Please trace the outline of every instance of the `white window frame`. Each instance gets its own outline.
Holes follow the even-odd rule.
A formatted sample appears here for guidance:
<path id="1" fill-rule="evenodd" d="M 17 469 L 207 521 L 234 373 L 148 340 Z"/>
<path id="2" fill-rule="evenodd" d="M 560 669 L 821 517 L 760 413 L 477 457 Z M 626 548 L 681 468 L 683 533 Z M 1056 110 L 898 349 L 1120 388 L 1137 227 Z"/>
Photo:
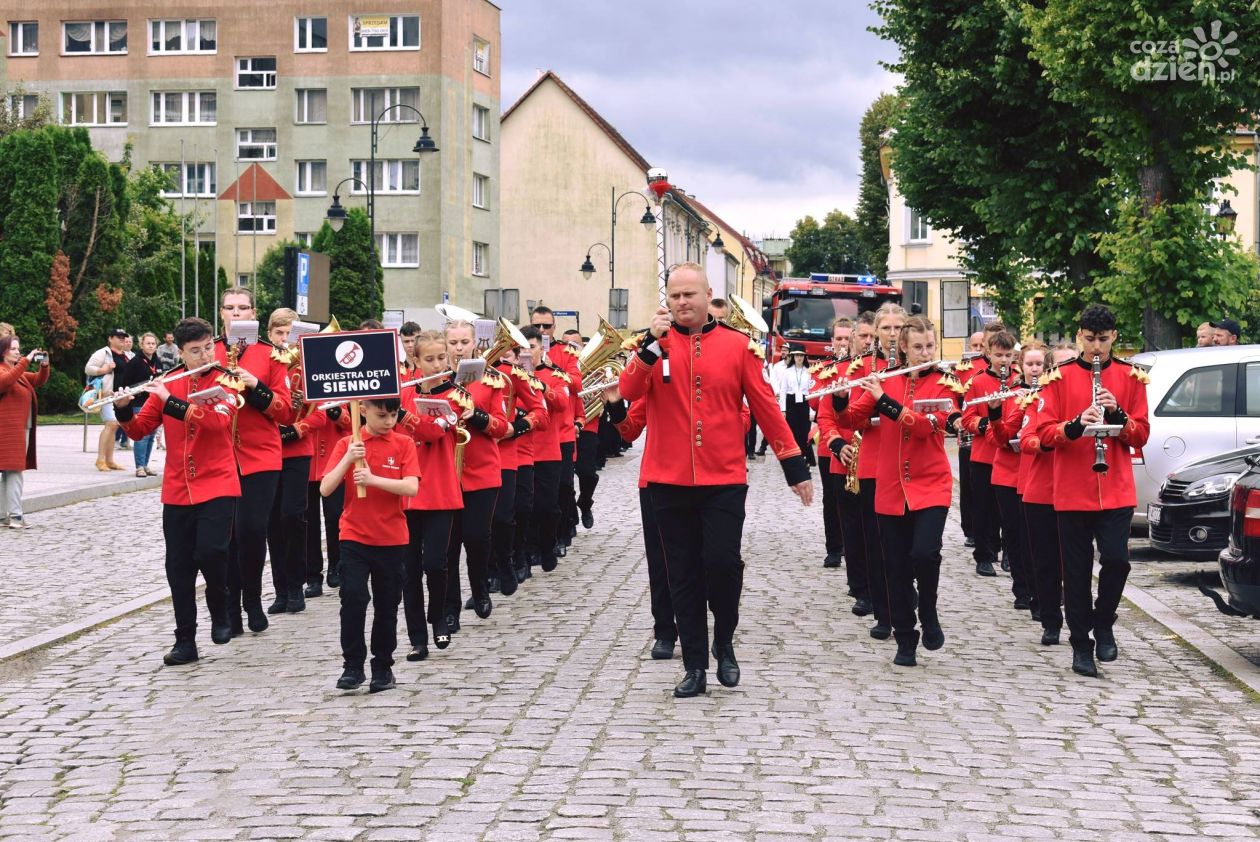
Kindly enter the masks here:
<path id="1" fill-rule="evenodd" d="M 39 106 L 40 98 L 40 94 L 21 93 L 23 94 L 11 93 L 8 97 L 8 108 L 10 116 L 20 120 L 30 118 Z M 26 106 L 28 101 L 34 101 L 29 113 Z"/>
<path id="2" fill-rule="evenodd" d="M 300 88 L 295 90 L 296 96 L 296 108 L 294 121 L 296 125 L 322 125 L 327 124 L 328 103 L 327 88 Z M 322 120 L 310 120 L 310 102 L 312 94 L 322 94 L 324 103 L 324 114 Z"/>
<path id="3" fill-rule="evenodd" d="M 489 176 L 473 172 L 472 195 L 472 203 L 473 207 L 481 209 L 490 209 L 488 204 L 490 189 L 490 181 Z"/>
<path id="4" fill-rule="evenodd" d="M 377 232 L 377 247 L 383 268 L 419 268 L 419 236 L 417 232 Z M 402 255 L 404 242 L 403 237 L 412 239 L 415 244 L 415 261 L 404 261 Z"/>
<path id="5" fill-rule="evenodd" d="M 906 225 L 905 242 L 908 244 L 929 244 L 931 241 L 931 228 L 924 216 L 912 208 L 906 207 Z M 920 220 L 923 230 L 923 237 L 916 237 L 915 225 L 916 217 Z"/>
<path id="6" fill-rule="evenodd" d="M 123 107 L 129 118 L 129 111 L 126 91 L 64 91 L 61 96 L 61 121 L 66 125 L 92 127 L 114 127 L 127 125 L 128 119 L 117 121 L 111 119 L 114 97 L 122 97 Z M 75 106 L 76 98 L 85 96 L 92 97 L 92 114 L 88 120 L 80 121 L 75 119 L 78 115 Z M 104 113 L 98 113 L 102 108 Z"/>
<path id="7" fill-rule="evenodd" d="M 352 96 L 350 121 L 352 125 L 366 125 L 371 123 L 373 117 L 386 109 L 402 103 L 419 110 L 420 102 L 420 88 L 415 86 L 403 87 L 365 88 L 356 87 L 351 89 Z M 408 107 L 386 112 L 378 124 L 411 123 L 419 123 L 419 116 Z M 414 102 L 404 102 L 403 91 L 414 91 Z"/>
<path id="8" fill-rule="evenodd" d="M 238 236 L 276 235 L 276 201 L 258 201 L 252 202 L 237 201 L 237 223 L 236 232 Z M 246 219 L 255 220 L 252 230 L 241 230 L 241 221 Z M 257 221 L 262 221 L 262 230 L 257 229 Z M 270 212 L 266 212 L 269 208 Z"/>
<path id="9" fill-rule="evenodd" d="M 305 17 L 295 17 L 294 36 L 294 53 L 321 53 L 329 51 L 327 46 L 329 31 L 327 17 L 319 16 L 309 16 Z M 324 20 L 324 32 L 325 46 L 321 48 L 309 46 L 312 39 L 312 23 L 317 20 Z M 299 45 L 299 40 L 304 28 L 308 45 L 306 48 Z"/>
<path id="10" fill-rule="evenodd" d="M 218 37 L 217 28 L 217 19 L 210 18 L 171 19 L 154 18 L 148 20 L 146 29 L 147 41 L 147 54 L 151 56 L 170 55 L 208 55 L 217 54 Z M 203 24 L 209 24 L 214 28 L 215 38 L 215 48 L 205 49 L 200 46 Z M 165 45 L 170 25 L 177 25 L 180 31 L 181 49 L 167 49 Z M 154 47 L 155 34 L 159 45 L 158 49 Z M 198 44 L 197 48 L 189 48 L 192 43 Z"/>
<path id="11" fill-rule="evenodd" d="M 277 61 L 275 56 L 239 56 L 235 58 L 234 82 L 235 89 L 242 91 L 259 91 L 276 90 L 278 73 L 276 68 L 269 70 L 263 69 L 255 70 L 252 65 L 254 61 L 270 59 L 273 63 Z M 251 76 L 260 75 L 264 84 L 259 86 L 241 84 L 241 78 L 242 74 Z M 249 64 L 243 66 L 243 62 Z"/>
<path id="12" fill-rule="evenodd" d="M 421 191 L 422 176 L 419 160 L 409 159 L 377 159 L 376 164 L 381 169 L 381 173 L 374 186 L 376 195 L 418 195 Z M 367 170 L 370 161 L 366 159 L 356 159 L 351 161 L 351 175 L 364 184 L 369 183 Z M 400 185 L 405 181 L 404 171 L 415 167 L 417 188 L 413 189 L 403 189 Z M 362 195 L 366 193 L 366 189 L 357 182 L 351 182 L 351 194 Z"/>
<path id="13" fill-rule="evenodd" d="M 33 57 L 39 55 L 38 38 L 39 21 L 10 21 L 9 32 L 9 50 L 8 55 L 12 57 Z M 26 27 L 35 27 L 34 44 L 28 45 L 26 35 Z M 35 49 L 27 49 L 28 46 L 33 46 Z"/>
<path id="14" fill-rule="evenodd" d="M 479 277 L 488 277 L 489 248 L 489 244 L 481 242 L 472 241 L 471 268 L 471 275 Z"/>
<path id="15" fill-rule="evenodd" d="M 247 286 L 252 284 L 252 275 L 248 273 L 237 273 L 237 286 Z"/>
<path id="16" fill-rule="evenodd" d="M 417 42 L 414 46 L 401 45 L 397 46 L 388 45 L 378 46 L 355 45 L 354 24 L 354 17 L 377 16 L 369 14 L 361 14 L 357 15 L 348 15 L 348 43 L 350 52 L 395 51 L 419 51 L 423 42 L 423 29 L 419 14 L 396 14 L 388 15 L 391 19 L 391 32 L 395 31 L 394 26 L 394 19 L 398 19 L 397 31 L 401 40 L 403 29 L 402 19 L 409 18 L 416 18 Z"/>
<path id="17" fill-rule="evenodd" d="M 306 196 L 320 196 L 327 195 L 327 161 L 320 159 L 296 160 L 295 195 Z M 312 189 L 311 184 L 314 173 L 322 167 L 322 187 Z"/>
<path id="18" fill-rule="evenodd" d="M 110 50 L 111 34 L 114 29 L 120 27 L 125 31 L 127 27 L 127 20 L 79 20 L 77 21 L 63 21 L 61 29 L 61 55 L 69 57 L 85 55 L 126 55 L 128 51 L 128 45 L 119 50 Z M 69 51 L 67 41 L 67 26 L 87 25 L 91 27 L 92 33 L 89 42 L 91 49 L 84 51 Z M 102 36 L 98 47 L 98 33 Z M 125 36 L 129 39 L 129 31 Z"/>
<path id="19" fill-rule="evenodd" d="M 236 160 L 241 161 L 257 162 L 276 161 L 278 154 L 278 133 L 275 139 L 268 141 L 254 141 L 253 132 L 269 131 L 275 134 L 277 129 L 270 127 L 237 128 L 235 135 Z M 261 157 L 241 157 L 242 145 L 252 148 L 261 147 L 264 153 Z M 271 154 L 266 155 L 269 146 Z M 249 133 L 247 141 L 245 137 L 245 133 Z"/>
<path id="20" fill-rule="evenodd" d="M 150 105 L 149 125 L 153 127 L 188 125 L 212 126 L 217 124 L 217 91 L 172 91 L 152 90 L 149 97 Z M 182 118 L 178 121 L 164 119 L 166 114 L 166 97 L 178 94 L 181 98 Z M 202 120 L 206 96 L 214 98 L 215 104 L 215 120 Z"/>
<path id="21" fill-rule="evenodd" d="M 487 142 L 490 142 L 490 108 L 475 104 L 473 105 L 472 126 L 472 134 L 473 138 Z M 478 122 L 482 133 L 478 133 Z M 479 115 L 481 118 L 480 122 L 478 119 Z"/>
<path id="22" fill-rule="evenodd" d="M 297 244 L 304 248 L 308 248 L 312 247 L 315 233 L 310 231 L 300 231 L 294 233 L 294 239 Z"/>
<path id="23" fill-rule="evenodd" d="M 172 198 L 214 198 L 217 194 L 217 181 L 216 164 L 212 161 L 185 161 L 181 174 L 180 162 L 155 162 L 150 165 L 164 172 L 176 182 L 176 190 L 163 190 L 161 195 Z M 203 187 L 200 192 L 188 186 L 193 183 L 199 184 Z"/>
<path id="24" fill-rule="evenodd" d="M 472 65 L 474 71 L 485 76 L 489 77 L 491 68 L 491 47 L 490 43 L 484 39 L 474 36 L 473 45 L 473 58 Z"/>

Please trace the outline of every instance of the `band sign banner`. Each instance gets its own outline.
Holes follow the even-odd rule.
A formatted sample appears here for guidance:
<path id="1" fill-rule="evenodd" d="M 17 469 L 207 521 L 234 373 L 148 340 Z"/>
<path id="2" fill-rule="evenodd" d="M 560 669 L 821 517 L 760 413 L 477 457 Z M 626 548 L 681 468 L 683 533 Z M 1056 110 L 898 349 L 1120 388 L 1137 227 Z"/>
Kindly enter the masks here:
<path id="1" fill-rule="evenodd" d="M 370 330 L 306 335 L 300 337 L 305 391 L 307 400 L 359 400 L 400 396 L 400 383 L 397 349 L 399 338 L 395 330 Z"/>

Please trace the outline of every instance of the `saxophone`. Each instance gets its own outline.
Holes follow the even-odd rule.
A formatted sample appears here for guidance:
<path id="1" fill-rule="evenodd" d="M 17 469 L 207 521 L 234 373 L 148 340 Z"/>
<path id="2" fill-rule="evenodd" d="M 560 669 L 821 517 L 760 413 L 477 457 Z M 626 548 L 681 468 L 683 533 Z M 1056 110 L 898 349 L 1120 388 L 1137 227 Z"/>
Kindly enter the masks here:
<path id="1" fill-rule="evenodd" d="M 862 433 L 855 430 L 852 440 L 853 452 L 851 459 L 846 464 L 847 473 L 844 485 L 844 491 L 857 495 L 860 491 L 860 481 L 858 477 L 858 463 L 862 441 Z"/>

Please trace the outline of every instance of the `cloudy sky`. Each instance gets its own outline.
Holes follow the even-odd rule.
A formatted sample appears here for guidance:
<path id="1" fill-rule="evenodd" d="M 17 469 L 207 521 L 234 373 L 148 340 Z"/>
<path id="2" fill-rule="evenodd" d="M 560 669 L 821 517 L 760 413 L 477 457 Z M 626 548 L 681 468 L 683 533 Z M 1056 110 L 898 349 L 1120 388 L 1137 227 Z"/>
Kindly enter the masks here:
<path id="1" fill-rule="evenodd" d="M 781 0 L 773 4 L 743 0 L 639 0 L 496 0 L 502 8 L 502 96 L 505 109 L 546 69 L 553 70 L 621 132 L 653 165 L 667 168 L 672 180 L 752 237 L 788 234 L 797 219 L 808 213 L 820 217 L 835 206 L 851 213 L 856 203 L 859 169 L 857 131 L 862 114 L 877 94 L 894 89 L 896 79 L 877 64 L 895 58 L 894 48 L 866 30 L 878 20 L 861 0 Z"/>

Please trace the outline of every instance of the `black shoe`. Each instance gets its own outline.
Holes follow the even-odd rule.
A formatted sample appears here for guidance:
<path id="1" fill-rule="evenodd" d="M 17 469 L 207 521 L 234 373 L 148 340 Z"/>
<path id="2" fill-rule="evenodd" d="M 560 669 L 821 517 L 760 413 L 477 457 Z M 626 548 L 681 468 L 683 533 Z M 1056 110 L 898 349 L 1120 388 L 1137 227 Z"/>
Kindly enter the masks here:
<path id="1" fill-rule="evenodd" d="M 945 640 L 945 636 L 942 629 L 938 624 L 933 626 L 925 626 L 922 635 L 922 640 L 924 647 L 930 651 L 935 651 L 940 649 L 944 644 Z"/>
<path id="2" fill-rule="evenodd" d="M 995 577 L 997 574 L 993 567 L 992 563 L 988 561 L 981 561 L 976 563 L 976 574 L 983 577 Z"/>
<path id="3" fill-rule="evenodd" d="M 1010 572 L 1010 566 L 1007 554 L 1003 550 L 1000 560 L 1000 567 L 1003 572 Z"/>
<path id="4" fill-rule="evenodd" d="M 413 646 L 410 651 L 406 656 L 407 662 L 417 662 L 426 660 L 429 654 L 427 646 L 423 645 Z"/>
<path id="5" fill-rule="evenodd" d="M 869 630 L 870 636 L 875 639 L 882 640 L 887 640 L 891 635 L 892 631 L 891 626 L 876 622 L 878 623 Z"/>
<path id="6" fill-rule="evenodd" d="M 1028 597 L 1025 596 L 1015 597 L 1013 604 L 1013 609 L 1022 611 L 1031 610 L 1031 603 Z"/>
<path id="7" fill-rule="evenodd" d="M 516 577 L 516 573 L 510 566 L 502 572 L 499 581 L 499 592 L 504 596 L 510 596 L 514 594 L 518 588 L 518 582 Z"/>
<path id="8" fill-rule="evenodd" d="M 246 597 L 244 601 L 244 606 L 247 616 L 247 624 L 251 632 L 259 633 L 267 629 L 269 625 L 269 621 L 265 612 L 263 611 L 260 597 Z"/>
<path id="9" fill-rule="evenodd" d="M 1040 623 L 1041 619 L 1040 609 L 1034 605 L 1030 610 L 1030 618 L 1033 622 Z"/>
<path id="10" fill-rule="evenodd" d="M 1043 629 L 1043 633 L 1041 639 L 1041 645 L 1045 646 L 1058 645 L 1060 642 L 1060 629 Z"/>
<path id="11" fill-rule="evenodd" d="M 969 536 L 964 539 L 964 546 L 968 548 L 975 548 L 975 539 Z"/>
<path id="12" fill-rule="evenodd" d="M 571 539 L 577 537 L 577 526 L 576 522 L 570 525 L 568 540 L 564 541 L 566 547 L 571 543 Z"/>
<path id="13" fill-rule="evenodd" d="M 555 545 L 554 550 L 554 555 L 558 558 L 567 557 L 567 545 L 561 542 Z"/>
<path id="14" fill-rule="evenodd" d="M 711 651 L 717 662 L 717 667 L 716 671 L 719 682 L 726 687 L 734 687 L 738 685 L 740 678 L 740 669 L 734 654 L 733 645 L 720 646 L 715 642 L 712 646 Z"/>
<path id="15" fill-rule="evenodd" d="M 484 619 L 488 618 L 492 614 L 493 604 L 491 599 L 489 595 L 481 599 L 475 600 L 474 611 L 479 618 Z"/>
<path id="16" fill-rule="evenodd" d="M 460 625 L 458 616 L 453 614 L 447 614 L 445 618 L 448 634 L 452 634 L 457 633 L 460 629 Z"/>
<path id="17" fill-rule="evenodd" d="M 331 571 L 327 575 L 326 581 L 329 588 L 340 588 L 341 580 L 339 573 Z"/>
<path id="18" fill-rule="evenodd" d="M 823 567 L 829 569 L 841 567 L 842 561 L 842 556 L 838 553 L 829 553 L 826 557 L 823 563 Z"/>
<path id="19" fill-rule="evenodd" d="M 230 633 L 232 637 L 237 637 L 242 636 L 244 632 L 244 628 L 239 609 L 229 616 L 229 621 Z"/>
<path id="20" fill-rule="evenodd" d="M 342 675 L 336 683 L 337 689 L 344 690 L 352 690 L 356 689 L 362 685 L 366 679 L 363 669 L 346 667 Z"/>
<path id="21" fill-rule="evenodd" d="M 474 598 L 470 595 L 465 601 L 463 607 L 464 610 L 473 610 L 474 606 Z"/>
<path id="22" fill-rule="evenodd" d="M 220 645 L 227 644 L 233 637 L 231 626 L 226 619 L 218 622 L 212 622 L 211 631 L 211 638 L 213 644 Z"/>
<path id="23" fill-rule="evenodd" d="M 558 564 L 557 557 L 554 553 L 547 553 L 542 556 L 540 563 L 541 569 L 545 572 L 551 572 L 555 570 Z"/>
<path id="24" fill-rule="evenodd" d="M 500 593 L 500 579 L 496 576 L 488 577 L 487 584 L 487 592 L 493 594 Z"/>
<path id="25" fill-rule="evenodd" d="M 592 529 L 595 523 L 593 514 L 590 508 L 581 508 L 581 522 L 583 527 L 588 530 Z"/>
<path id="26" fill-rule="evenodd" d="M 1090 649 L 1078 649 L 1074 648 L 1072 668 L 1074 672 L 1082 676 L 1097 677 L 1098 673 L 1097 667 L 1095 663 L 1093 651 Z"/>
<path id="27" fill-rule="evenodd" d="M 270 615 L 285 613 L 288 611 L 288 595 L 287 594 L 277 594 L 272 604 L 267 608 L 266 613 Z"/>
<path id="28" fill-rule="evenodd" d="M 374 669 L 371 681 L 369 685 L 369 693 L 376 693 L 396 687 L 396 681 L 391 669 L 387 668 L 379 672 Z"/>
<path id="29" fill-rule="evenodd" d="M 688 698 L 697 696 L 707 692 L 705 671 L 700 669 L 686 670 L 683 679 L 674 689 L 673 694 L 674 698 Z"/>
<path id="30" fill-rule="evenodd" d="M 523 583 L 533 575 L 530 572 L 527 563 L 526 565 L 522 565 L 514 567 L 515 577 L 518 585 Z"/>
<path id="31" fill-rule="evenodd" d="M 651 650 L 651 658 L 657 660 L 665 660 L 673 658 L 675 649 L 675 641 L 657 638 Z"/>
<path id="32" fill-rule="evenodd" d="M 177 640 L 171 650 L 164 656 L 163 661 L 166 666 L 175 666 L 187 664 L 197 661 L 199 657 L 195 643 L 191 640 Z"/>
<path id="33" fill-rule="evenodd" d="M 870 615 L 873 611 L 873 607 L 869 599 L 865 597 L 858 597 L 851 609 L 854 614 L 860 617 Z"/>
<path id="34" fill-rule="evenodd" d="M 306 585 L 304 592 L 304 597 L 309 598 L 320 597 L 323 593 L 322 581 L 315 581 Z"/>
<path id="35" fill-rule="evenodd" d="M 435 623 L 432 628 L 435 647 L 441 650 L 448 648 L 451 642 L 451 634 L 449 629 L 445 620 Z"/>
<path id="36" fill-rule="evenodd" d="M 893 659 L 894 664 L 900 666 L 912 667 L 917 665 L 916 656 L 916 643 L 912 641 L 902 641 L 897 643 L 897 651 Z"/>
<path id="37" fill-rule="evenodd" d="M 300 613 L 306 609 L 305 597 L 302 589 L 299 587 L 290 591 L 288 598 L 288 613 Z"/>
<path id="38" fill-rule="evenodd" d="M 1114 662 L 1118 656 L 1118 650 L 1112 628 L 1096 628 L 1094 634 L 1096 642 L 1096 654 L 1099 662 Z"/>

